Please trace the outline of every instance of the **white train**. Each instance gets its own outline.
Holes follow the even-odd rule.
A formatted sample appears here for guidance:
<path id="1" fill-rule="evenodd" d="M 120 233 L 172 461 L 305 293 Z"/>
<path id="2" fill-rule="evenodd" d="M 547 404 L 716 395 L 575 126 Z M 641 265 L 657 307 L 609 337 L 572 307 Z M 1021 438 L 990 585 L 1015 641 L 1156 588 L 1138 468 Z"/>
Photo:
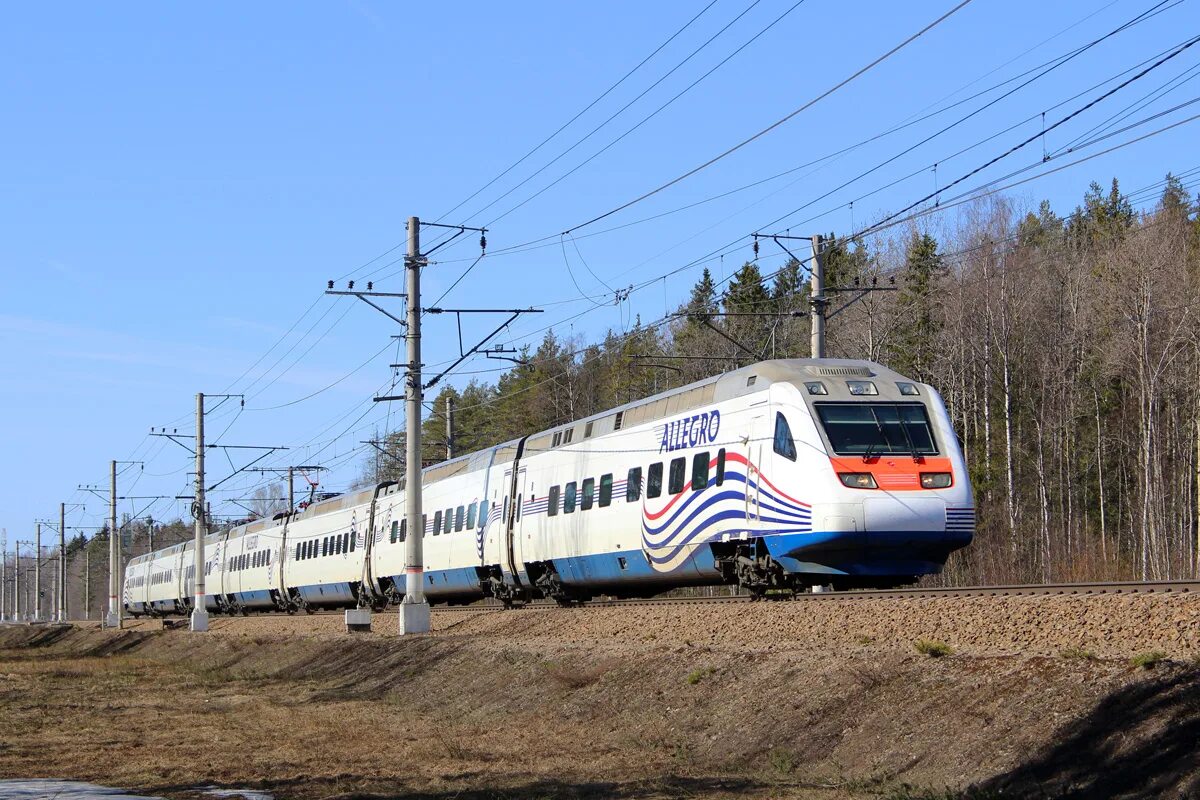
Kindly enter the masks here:
<path id="1" fill-rule="evenodd" d="M 972 541 L 975 513 L 967 469 L 944 404 L 936 391 L 872 362 L 824 359 L 766 361 L 433 466 L 424 471 L 424 589 L 431 603 L 464 603 L 491 596 L 510 604 L 544 596 L 569 605 L 601 594 L 633 598 L 687 585 L 736 583 L 758 596 L 799 591 L 817 584 L 845 588 L 896 586 L 941 570 L 949 554 Z M 404 594 L 405 495 L 403 481 L 345 494 L 298 511 L 211 534 L 205 539 L 207 606 L 211 612 L 290 611 L 396 603 Z M 192 598 L 192 542 L 133 558 L 126 571 L 123 603 L 133 615 L 186 614 Z"/>

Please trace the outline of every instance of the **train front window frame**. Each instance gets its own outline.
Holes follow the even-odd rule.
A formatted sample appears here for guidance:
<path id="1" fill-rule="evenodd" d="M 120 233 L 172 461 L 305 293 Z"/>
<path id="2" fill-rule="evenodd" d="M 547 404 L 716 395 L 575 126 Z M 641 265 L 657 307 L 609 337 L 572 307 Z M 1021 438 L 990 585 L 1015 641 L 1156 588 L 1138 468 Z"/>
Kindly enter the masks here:
<path id="1" fill-rule="evenodd" d="M 834 453 L 843 456 L 860 456 L 864 458 L 895 455 L 919 457 L 937 456 L 940 452 L 932 423 L 925 405 L 920 402 L 877 402 L 819 403 L 814 405 L 822 427 Z"/>

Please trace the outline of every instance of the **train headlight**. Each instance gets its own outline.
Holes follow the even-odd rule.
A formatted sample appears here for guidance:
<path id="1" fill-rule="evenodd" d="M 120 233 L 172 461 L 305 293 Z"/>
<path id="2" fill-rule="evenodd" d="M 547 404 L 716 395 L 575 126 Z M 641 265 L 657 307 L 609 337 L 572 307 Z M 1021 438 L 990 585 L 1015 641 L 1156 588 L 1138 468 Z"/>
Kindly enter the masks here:
<path id="1" fill-rule="evenodd" d="M 919 389 L 915 384 L 904 382 L 897 382 L 897 386 L 899 391 L 902 396 L 919 396 Z"/>
<path id="2" fill-rule="evenodd" d="M 822 381 L 810 381 L 805 383 L 806 389 L 810 395 L 828 395 L 828 390 Z"/>
<path id="3" fill-rule="evenodd" d="M 858 380 L 850 380 L 846 382 L 850 394 L 855 396 L 872 395 L 877 395 L 878 391 L 876 386 L 872 381 Z"/>
<path id="4" fill-rule="evenodd" d="M 939 472 L 920 473 L 920 481 L 923 488 L 930 489 L 937 489 L 950 487 L 952 483 L 952 477 L 951 473 Z"/>
<path id="5" fill-rule="evenodd" d="M 863 489 L 876 489 L 877 485 L 871 473 L 838 473 L 840 479 L 844 485 L 850 488 Z"/>

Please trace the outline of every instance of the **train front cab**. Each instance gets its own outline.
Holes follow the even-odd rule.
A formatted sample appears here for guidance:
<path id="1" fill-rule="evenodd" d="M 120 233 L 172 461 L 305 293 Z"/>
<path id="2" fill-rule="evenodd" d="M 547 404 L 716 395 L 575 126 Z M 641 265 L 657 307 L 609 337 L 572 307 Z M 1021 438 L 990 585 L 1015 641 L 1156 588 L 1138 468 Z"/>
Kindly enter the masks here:
<path id="1" fill-rule="evenodd" d="M 806 379 L 771 385 L 770 447 L 762 489 L 782 505 L 809 499 L 811 523 L 810 531 L 782 531 L 773 535 L 764 516 L 762 543 L 771 558 L 800 584 L 830 584 L 837 588 L 867 588 L 903 585 L 922 575 L 940 573 L 950 553 L 970 543 L 974 529 L 973 500 L 965 463 L 942 399 L 932 387 L 911 381 L 876 365 L 869 367 L 805 367 Z"/>

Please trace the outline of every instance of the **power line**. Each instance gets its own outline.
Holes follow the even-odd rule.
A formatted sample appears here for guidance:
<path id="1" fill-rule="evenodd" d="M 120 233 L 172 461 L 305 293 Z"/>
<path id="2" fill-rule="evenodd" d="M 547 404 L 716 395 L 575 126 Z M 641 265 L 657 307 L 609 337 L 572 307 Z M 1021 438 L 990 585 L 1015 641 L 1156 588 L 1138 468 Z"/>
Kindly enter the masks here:
<path id="1" fill-rule="evenodd" d="M 905 40 L 837 84 L 770 125 L 696 167 L 669 181 L 639 196 L 597 216 L 568 228 L 564 233 L 568 233 L 588 226 L 639 203 L 681 182 L 723 159 L 781 126 L 818 102 L 839 90 L 887 59 L 973 1 L 962 0 L 958 4 Z"/>

